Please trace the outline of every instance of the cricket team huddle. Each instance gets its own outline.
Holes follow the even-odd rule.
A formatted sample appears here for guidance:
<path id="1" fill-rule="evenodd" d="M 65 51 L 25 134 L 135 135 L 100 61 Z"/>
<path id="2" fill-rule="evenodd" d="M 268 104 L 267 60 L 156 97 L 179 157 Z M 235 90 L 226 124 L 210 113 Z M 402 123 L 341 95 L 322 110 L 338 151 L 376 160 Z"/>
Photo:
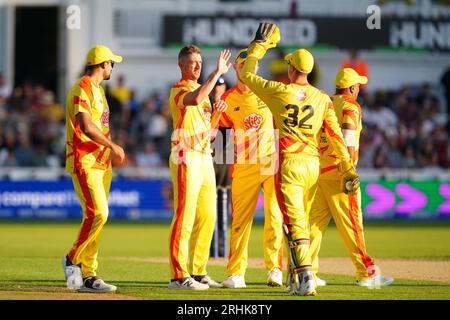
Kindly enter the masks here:
<path id="1" fill-rule="evenodd" d="M 276 24 L 261 22 L 250 45 L 236 54 L 233 66 L 237 76 L 237 84 L 226 92 L 212 105 L 208 97 L 220 77 L 231 69 L 230 50 L 220 51 L 216 67 L 202 84 L 198 84 L 202 68 L 201 50 L 192 44 L 182 48 L 177 56 L 182 78 L 171 88 L 169 102 L 173 120 L 173 130 L 169 163 L 174 189 L 174 213 L 169 236 L 170 289 L 189 290 L 205 290 L 211 288 L 245 288 L 249 238 L 260 190 L 264 192 L 264 258 L 269 286 L 286 286 L 289 295 L 316 296 L 318 286 L 325 286 L 326 282 L 318 277 L 320 248 L 323 235 L 332 216 L 356 270 L 356 285 L 370 287 L 390 285 L 395 279 L 383 275 L 365 248 L 361 206 L 361 194 L 357 166 L 362 112 L 357 100 L 360 85 L 366 84 L 368 79 L 350 68 L 344 68 L 336 74 L 336 92 L 331 97 L 308 83 L 307 77 L 314 67 L 314 57 L 305 49 L 299 49 L 287 55 L 289 84 L 267 80 L 257 75 L 258 63 L 269 49 L 276 47 L 282 38 Z M 122 62 L 122 57 L 114 54 L 106 46 L 97 46 L 88 51 L 86 74 L 73 86 L 67 97 L 66 112 L 66 169 L 72 176 L 73 184 L 83 210 L 83 218 L 77 239 L 62 262 L 67 286 L 80 292 L 114 292 L 117 288 L 97 277 L 99 238 L 108 216 L 108 196 L 112 177 L 111 156 L 118 164 L 124 160 L 124 150 L 110 139 L 109 108 L 100 82 L 110 78 L 114 64 Z M 226 279 L 219 283 L 210 278 L 206 269 L 216 220 L 216 181 L 212 155 L 211 141 L 215 139 L 219 127 L 232 128 L 234 144 L 234 161 L 231 171 L 232 216 L 230 245 Z M 289 250 L 285 282 L 282 276 L 284 242 Z"/>

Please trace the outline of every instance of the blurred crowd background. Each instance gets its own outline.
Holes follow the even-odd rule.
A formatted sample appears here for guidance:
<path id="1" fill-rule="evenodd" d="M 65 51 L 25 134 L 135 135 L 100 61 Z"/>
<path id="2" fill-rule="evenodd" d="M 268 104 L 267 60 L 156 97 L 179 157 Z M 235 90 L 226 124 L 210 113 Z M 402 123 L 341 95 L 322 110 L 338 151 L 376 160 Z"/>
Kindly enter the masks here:
<path id="1" fill-rule="evenodd" d="M 396 91 L 371 91 L 366 88 L 362 90 L 359 101 L 363 111 L 363 130 L 361 135 L 359 168 L 449 168 L 450 146 L 448 135 L 448 110 L 446 94 L 450 82 L 448 70 L 435 83 L 424 83 L 419 86 L 406 86 Z M 39 83 L 25 82 L 20 86 L 13 88 L 7 86 L 3 75 L 0 73 L 0 167 L 63 167 L 65 163 L 65 106 L 56 102 L 54 93 Z M 170 150 L 170 138 L 172 131 L 172 120 L 167 99 L 169 92 L 154 92 L 144 100 L 136 100 L 133 89 L 127 85 L 126 77 L 115 73 L 110 81 L 105 82 L 105 91 L 110 108 L 113 139 L 124 147 L 127 155 L 124 167 L 167 167 Z M 227 82 L 222 81 L 216 85 L 230 87 Z M 277 74 L 273 74 L 273 78 L 277 78 Z"/>

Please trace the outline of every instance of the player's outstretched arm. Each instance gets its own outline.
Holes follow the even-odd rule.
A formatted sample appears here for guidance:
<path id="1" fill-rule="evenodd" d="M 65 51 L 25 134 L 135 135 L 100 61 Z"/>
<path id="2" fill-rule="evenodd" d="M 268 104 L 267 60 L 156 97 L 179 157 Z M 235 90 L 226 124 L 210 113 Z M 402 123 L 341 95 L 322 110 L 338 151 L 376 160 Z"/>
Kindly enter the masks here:
<path id="1" fill-rule="evenodd" d="M 257 58 L 258 60 L 263 58 L 267 50 L 273 48 L 277 46 L 281 39 L 279 28 L 275 24 L 266 22 L 261 22 L 255 34 L 255 38 L 250 44 L 248 48 L 248 55 Z"/>
<path id="2" fill-rule="evenodd" d="M 215 70 L 211 73 L 203 84 L 196 90 L 185 95 L 183 102 L 185 106 L 192 105 L 197 105 L 203 101 L 211 92 L 220 76 L 228 72 L 232 64 L 228 62 L 231 56 L 231 52 L 228 50 L 222 50 L 219 55 L 217 60 L 217 64 Z"/>
<path id="3" fill-rule="evenodd" d="M 248 56 L 240 73 L 239 74 L 239 79 L 245 84 L 258 96 L 265 102 L 269 99 L 271 95 L 279 91 L 282 91 L 284 84 L 280 82 L 273 81 L 269 81 L 261 77 L 256 75 L 258 60 L 262 58 L 268 49 L 275 47 L 280 40 L 281 39 L 279 29 L 275 24 L 263 22 L 259 26 L 256 32 L 254 40 L 250 44 L 247 51 L 248 52 Z"/>

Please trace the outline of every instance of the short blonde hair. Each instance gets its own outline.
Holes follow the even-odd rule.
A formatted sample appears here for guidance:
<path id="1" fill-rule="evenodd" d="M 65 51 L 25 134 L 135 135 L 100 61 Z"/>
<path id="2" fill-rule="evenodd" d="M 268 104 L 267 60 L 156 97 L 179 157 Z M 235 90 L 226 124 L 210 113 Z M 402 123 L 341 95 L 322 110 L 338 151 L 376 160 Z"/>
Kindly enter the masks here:
<path id="1" fill-rule="evenodd" d="M 199 48 L 196 46 L 191 44 L 191 45 L 186 46 L 181 49 L 178 56 L 178 61 L 182 60 L 183 59 L 189 55 L 195 53 L 200 54 L 201 52 L 200 48 Z"/>

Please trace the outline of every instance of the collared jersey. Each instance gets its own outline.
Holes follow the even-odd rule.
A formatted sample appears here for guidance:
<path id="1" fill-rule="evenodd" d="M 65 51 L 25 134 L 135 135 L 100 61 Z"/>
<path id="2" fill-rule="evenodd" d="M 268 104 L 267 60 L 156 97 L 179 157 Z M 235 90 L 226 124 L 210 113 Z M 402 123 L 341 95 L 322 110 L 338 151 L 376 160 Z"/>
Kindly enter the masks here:
<path id="1" fill-rule="evenodd" d="M 287 84 L 275 81 L 268 81 L 255 74 L 257 61 L 255 57 L 249 56 L 246 60 L 243 68 L 240 73 L 240 79 L 259 97 L 265 102 L 271 111 L 274 118 L 275 128 L 279 130 L 279 150 L 282 155 L 300 154 L 303 156 L 308 156 L 319 157 L 319 144 L 322 127 L 324 128 L 331 144 L 337 152 L 337 154 L 341 160 L 350 162 L 350 158 L 344 142 L 342 134 L 330 98 L 326 94 L 314 87 L 308 84 L 299 84 L 295 83 Z"/>
<path id="2" fill-rule="evenodd" d="M 260 99 L 250 90 L 243 92 L 236 86 L 227 91 L 222 95 L 221 99 L 225 101 L 228 107 L 222 114 L 220 121 L 220 126 L 233 128 L 233 133 L 235 157 L 235 163 L 241 164 L 248 163 L 259 163 L 261 158 L 266 158 L 275 153 L 273 118 L 271 113 L 266 104 Z"/>
<path id="3" fill-rule="evenodd" d="M 92 140 L 82 132 L 76 116 L 79 112 L 85 112 L 90 114 L 92 121 L 102 132 L 108 138 L 110 134 L 109 125 L 109 107 L 102 87 L 94 84 L 88 76 L 84 76 L 72 87 L 67 97 L 66 106 L 66 172 L 76 172 L 82 170 L 87 170 L 92 168 L 99 169 L 106 169 L 110 168 L 111 162 L 110 151 L 108 147 L 100 145 Z"/>
<path id="4" fill-rule="evenodd" d="M 186 94 L 195 90 L 202 85 L 197 83 L 193 87 L 185 80 L 181 80 L 173 86 L 170 91 L 169 103 L 173 119 L 173 126 L 174 130 L 171 139 L 172 151 L 175 147 L 178 150 L 191 151 L 193 150 L 202 152 L 211 153 L 210 143 L 211 129 L 211 121 L 212 107 L 208 97 L 198 105 L 186 106 L 183 101 Z"/>
<path id="5" fill-rule="evenodd" d="M 354 162 L 355 168 L 357 164 L 359 149 L 359 140 L 362 127 L 362 114 L 360 105 L 351 97 L 343 95 L 334 95 L 330 97 L 332 99 L 336 115 L 340 126 L 344 123 L 350 124 L 355 128 L 356 134 L 355 157 Z M 339 179 L 340 176 L 336 166 L 337 166 L 338 162 L 336 153 L 332 145 L 330 145 L 325 134 L 322 133 L 320 145 L 321 157 L 320 161 L 321 173 L 321 178 L 330 179 Z"/>

